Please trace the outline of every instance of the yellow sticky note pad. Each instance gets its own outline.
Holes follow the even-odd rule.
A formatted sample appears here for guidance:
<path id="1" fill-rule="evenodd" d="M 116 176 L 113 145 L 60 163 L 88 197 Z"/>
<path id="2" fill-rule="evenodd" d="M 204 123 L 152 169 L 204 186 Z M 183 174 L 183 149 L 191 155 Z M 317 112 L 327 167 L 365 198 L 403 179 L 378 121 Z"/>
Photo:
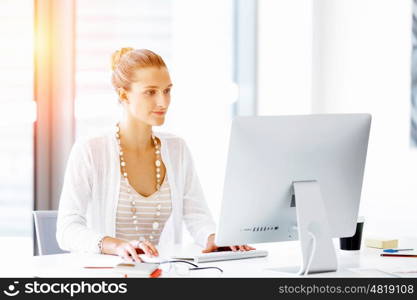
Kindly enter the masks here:
<path id="1" fill-rule="evenodd" d="M 391 239 L 373 238 L 366 238 L 365 241 L 365 245 L 368 247 L 374 248 L 385 249 L 398 248 L 398 240 L 396 239 Z"/>

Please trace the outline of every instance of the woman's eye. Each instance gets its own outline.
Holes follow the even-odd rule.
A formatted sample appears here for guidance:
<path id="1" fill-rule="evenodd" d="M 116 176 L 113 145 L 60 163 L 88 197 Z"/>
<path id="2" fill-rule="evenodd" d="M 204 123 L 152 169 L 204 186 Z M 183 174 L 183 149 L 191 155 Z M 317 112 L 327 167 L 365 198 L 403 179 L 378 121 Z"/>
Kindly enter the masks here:
<path id="1" fill-rule="evenodd" d="M 170 93 L 170 89 L 166 89 L 164 92 L 165 94 L 169 94 Z"/>
<path id="2" fill-rule="evenodd" d="M 146 91 L 145 94 L 150 95 L 154 95 L 155 93 L 155 91 L 153 90 L 148 90 L 150 91 Z"/>

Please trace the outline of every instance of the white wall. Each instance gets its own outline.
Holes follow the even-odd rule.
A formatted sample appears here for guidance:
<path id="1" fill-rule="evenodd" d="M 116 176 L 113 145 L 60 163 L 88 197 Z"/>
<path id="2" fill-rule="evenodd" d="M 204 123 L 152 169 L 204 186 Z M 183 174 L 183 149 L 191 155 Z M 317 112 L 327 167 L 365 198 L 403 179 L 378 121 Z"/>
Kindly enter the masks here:
<path id="1" fill-rule="evenodd" d="M 410 0 L 315 0 L 313 10 L 314 21 L 313 66 L 313 112 L 368 112 L 373 115 L 373 119 L 360 213 L 366 217 L 365 233 L 372 235 L 397 237 L 410 235 L 417 236 L 417 152 L 409 148 L 411 44 L 411 27 L 412 13 Z"/>
<path id="2" fill-rule="evenodd" d="M 258 17 L 258 115 L 300 114 L 311 113 L 312 31 L 312 0 L 259 0 Z"/>

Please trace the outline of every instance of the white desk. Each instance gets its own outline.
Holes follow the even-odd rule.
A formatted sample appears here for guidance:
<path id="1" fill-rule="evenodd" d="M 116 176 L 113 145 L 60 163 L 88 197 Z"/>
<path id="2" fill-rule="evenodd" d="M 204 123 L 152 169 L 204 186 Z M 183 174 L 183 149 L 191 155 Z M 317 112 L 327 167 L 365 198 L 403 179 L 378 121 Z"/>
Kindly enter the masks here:
<path id="1" fill-rule="evenodd" d="M 8 261 L 7 257 L 0 258 L 1 267 L 0 272 L 0 277 L 122 277 L 109 269 L 84 269 L 83 266 L 112 266 L 121 260 L 118 256 L 104 255 L 78 254 L 72 253 L 70 254 L 63 254 L 32 257 L 13 262 Z M 417 277 L 417 258 L 396 258 L 380 257 L 381 250 L 362 247 L 361 251 L 338 251 L 339 265 L 339 270 L 335 272 L 310 275 L 316 277 L 398 277 L 386 272 L 397 271 L 414 270 L 416 273 L 403 273 L 403 277 Z M 225 270 L 221 277 L 290 277 L 289 275 L 267 269 L 273 268 L 295 266 L 300 262 L 300 256 L 298 242 L 282 242 L 284 243 L 262 244 L 255 245 L 257 249 L 264 249 L 269 251 L 268 257 L 229 261 L 224 261 L 208 263 L 200 263 L 199 266 L 216 266 Z M 173 251 L 177 254 L 182 251 L 200 251 L 200 248 L 193 245 L 183 246 L 178 245 L 173 249 L 159 249 L 161 256 L 165 256 Z M 400 242 L 401 247 L 409 246 L 416 247 L 417 240 L 406 243 Z M 162 277 L 177 277 L 177 275 L 165 272 Z M 198 271 L 190 272 L 190 276 L 199 277 Z"/>

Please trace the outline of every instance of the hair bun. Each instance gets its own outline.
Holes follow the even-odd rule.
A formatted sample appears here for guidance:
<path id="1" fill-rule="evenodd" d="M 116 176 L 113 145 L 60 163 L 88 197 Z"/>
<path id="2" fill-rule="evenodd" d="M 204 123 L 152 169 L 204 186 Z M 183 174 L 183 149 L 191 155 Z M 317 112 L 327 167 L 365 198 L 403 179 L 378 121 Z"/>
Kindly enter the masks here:
<path id="1" fill-rule="evenodd" d="M 132 47 L 124 47 L 119 50 L 115 51 L 112 55 L 111 60 L 111 66 L 113 71 L 114 71 L 116 67 L 119 63 L 122 57 L 127 53 L 135 49 L 131 48 Z"/>

